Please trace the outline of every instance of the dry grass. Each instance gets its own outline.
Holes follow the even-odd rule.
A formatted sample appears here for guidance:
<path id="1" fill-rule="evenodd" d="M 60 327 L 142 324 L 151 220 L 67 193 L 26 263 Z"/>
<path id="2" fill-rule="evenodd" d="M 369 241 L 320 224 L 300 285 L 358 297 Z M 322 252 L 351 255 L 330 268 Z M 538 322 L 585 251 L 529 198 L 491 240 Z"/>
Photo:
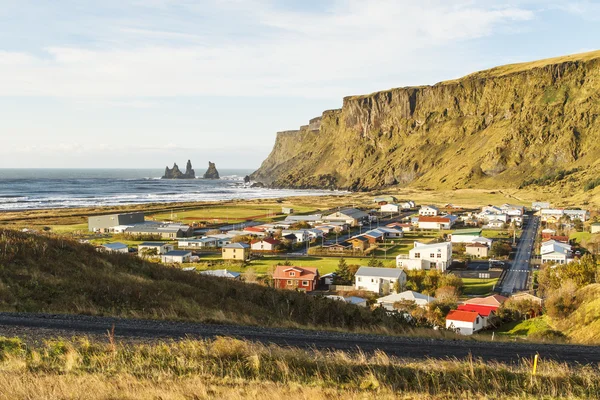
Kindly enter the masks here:
<path id="1" fill-rule="evenodd" d="M 470 359 L 462 360 L 434 360 L 416 361 L 393 358 L 381 353 L 373 354 L 311 351 L 265 346 L 229 338 L 201 341 L 170 342 L 154 345 L 107 345 L 89 342 L 86 338 L 50 341 L 39 347 L 28 348 L 16 339 L 0 339 L 0 399 L 63 398 L 108 399 L 124 398 L 131 399 L 153 398 L 170 399 L 249 398 L 260 399 L 289 397 L 294 399 L 423 398 L 597 398 L 600 394 L 600 374 L 596 367 L 576 366 L 541 360 L 536 377 L 531 377 L 531 359 L 512 365 Z"/>

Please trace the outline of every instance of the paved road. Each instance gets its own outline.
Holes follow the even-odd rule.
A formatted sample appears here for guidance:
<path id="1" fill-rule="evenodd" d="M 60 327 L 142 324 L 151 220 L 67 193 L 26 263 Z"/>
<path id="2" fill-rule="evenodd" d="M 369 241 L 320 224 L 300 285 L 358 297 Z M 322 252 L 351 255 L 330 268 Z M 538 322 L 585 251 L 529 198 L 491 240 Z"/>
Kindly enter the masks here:
<path id="1" fill-rule="evenodd" d="M 533 252 L 533 248 L 539 225 L 539 217 L 531 216 L 528 220 L 527 224 L 524 229 L 518 244 L 517 251 L 513 260 L 501 284 L 501 293 L 508 294 L 521 290 L 527 290 L 528 286 L 527 284 L 529 275 L 531 270 L 530 262 Z"/>
<path id="2" fill-rule="evenodd" d="M 85 335 L 106 340 L 106 333 L 114 324 L 116 339 L 131 342 L 149 342 L 157 340 L 189 338 L 213 338 L 217 336 L 230 336 L 270 344 L 307 348 L 371 352 L 379 350 L 393 356 L 418 359 L 431 358 L 443 359 L 451 357 L 464 358 L 471 354 L 476 358 L 508 362 L 516 362 L 525 357 L 530 358 L 538 352 L 543 359 L 551 359 L 572 363 L 592 364 L 600 362 L 600 347 L 595 347 L 568 345 L 548 345 L 507 342 L 480 342 L 468 340 L 447 340 L 353 334 L 334 332 L 312 331 L 227 325 L 220 325 L 95 317 L 85 316 L 19 313 L 0 313 L 0 336 L 20 336 L 30 343 L 39 342 L 44 339 L 54 337 L 68 337 Z"/>

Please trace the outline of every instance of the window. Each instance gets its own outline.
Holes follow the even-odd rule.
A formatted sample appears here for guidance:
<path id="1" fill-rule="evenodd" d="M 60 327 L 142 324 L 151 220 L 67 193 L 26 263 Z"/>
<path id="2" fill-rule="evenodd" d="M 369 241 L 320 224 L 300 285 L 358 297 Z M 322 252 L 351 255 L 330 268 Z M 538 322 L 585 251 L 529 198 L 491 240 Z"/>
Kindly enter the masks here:
<path id="1" fill-rule="evenodd" d="M 442 255 L 441 254 L 437 254 L 437 258 L 442 258 Z"/>
<path id="2" fill-rule="evenodd" d="M 479 324 L 479 317 L 477 317 L 476 320 L 476 324 Z"/>
<path id="3" fill-rule="evenodd" d="M 309 286 L 309 281 L 302 281 L 302 285 L 305 286 Z"/>
<path id="4" fill-rule="evenodd" d="M 233 258 L 236 258 L 236 256 L 237 255 L 233 254 Z"/>
<path id="5" fill-rule="evenodd" d="M 296 273 L 295 275 L 295 272 L 291 271 L 290 273 L 289 271 L 289 276 L 291 277 L 295 277 Z"/>
<path id="6" fill-rule="evenodd" d="M 414 256 L 416 258 L 420 258 L 420 253 L 415 253 Z"/>
<path id="7" fill-rule="evenodd" d="M 430 253 L 430 258 L 435 258 L 435 253 Z"/>
<path id="8" fill-rule="evenodd" d="M 293 281 L 292 280 L 288 280 L 287 283 L 287 285 L 292 285 L 293 283 Z"/>
<path id="9" fill-rule="evenodd" d="M 361 277 L 358 277 L 358 282 L 362 282 L 362 281 Z"/>

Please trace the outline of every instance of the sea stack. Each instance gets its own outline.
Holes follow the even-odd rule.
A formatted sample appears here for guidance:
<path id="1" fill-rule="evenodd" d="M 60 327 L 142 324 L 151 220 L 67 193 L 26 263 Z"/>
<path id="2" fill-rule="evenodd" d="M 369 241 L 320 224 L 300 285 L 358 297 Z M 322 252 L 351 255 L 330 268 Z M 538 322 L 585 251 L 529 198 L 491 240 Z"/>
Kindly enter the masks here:
<path id="1" fill-rule="evenodd" d="M 186 169 L 185 174 L 181 172 L 177 164 L 175 162 L 172 168 L 166 167 L 164 175 L 161 179 L 195 179 L 195 172 L 193 168 L 190 160 L 187 161 Z"/>
<path id="2" fill-rule="evenodd" d="M 206 172 L 203 177 L 205 179 L 220 179 L 220 177 L 215 165 L 215 164 L 209 161 L 209 166 Z"/>

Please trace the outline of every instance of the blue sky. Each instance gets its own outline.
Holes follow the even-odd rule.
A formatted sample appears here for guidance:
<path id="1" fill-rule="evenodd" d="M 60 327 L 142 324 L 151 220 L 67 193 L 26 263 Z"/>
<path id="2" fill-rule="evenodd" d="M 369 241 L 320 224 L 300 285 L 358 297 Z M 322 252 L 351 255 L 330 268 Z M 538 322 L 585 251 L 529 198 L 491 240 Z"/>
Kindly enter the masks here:
<path id="1" fill-rule="evenodd" d="M 432 84 L 493 66 L 600 49 L 600 1 L 497 1 L 311 0 L 307 1 L 243 0 L 200 1 L 184 0 L 54 0 L 0 0 L 0 168 L 13 167 L 158 167 L 190 159 L 201 169 L 210 159 L 222 168 L 256 168 L 271 150 L 277 131 L 295 129 L 327 109 L 341 107 L 343 96 L 412 85 Z"/>

